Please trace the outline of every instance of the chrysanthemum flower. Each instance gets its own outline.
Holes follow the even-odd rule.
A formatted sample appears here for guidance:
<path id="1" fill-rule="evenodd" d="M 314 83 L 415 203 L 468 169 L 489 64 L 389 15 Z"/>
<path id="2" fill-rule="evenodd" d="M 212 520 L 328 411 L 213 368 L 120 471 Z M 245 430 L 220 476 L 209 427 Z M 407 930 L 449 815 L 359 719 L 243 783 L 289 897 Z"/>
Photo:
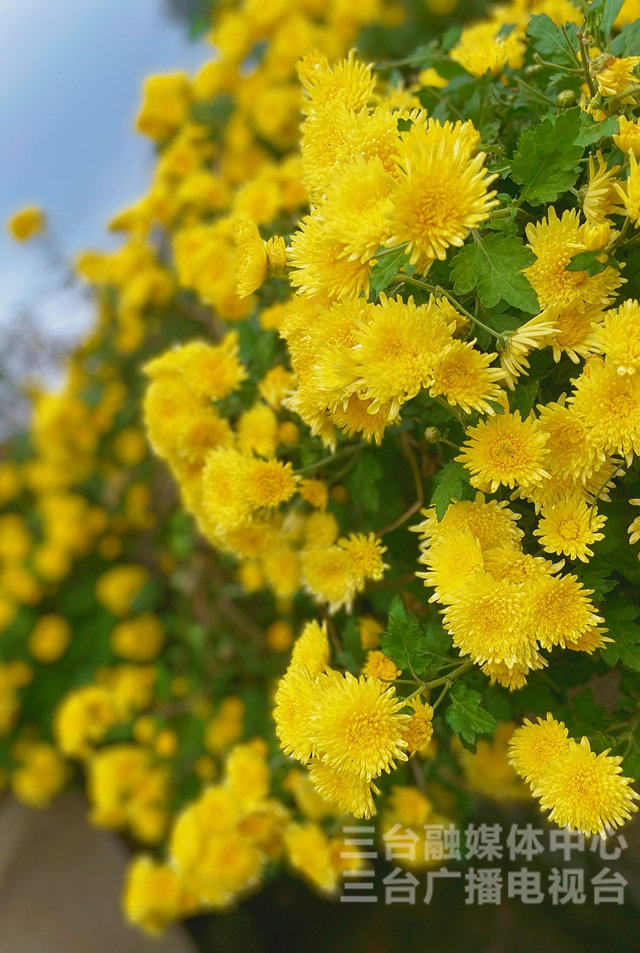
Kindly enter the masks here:
<path id="1" fill-rule="evenodd" d="M 348 554 L 350 560 L 351 568 L 358 589 L 364 588 L 365 579 L 379 580 L 383 577 L 385 569 L 390 568 L 383 560 L 383 555 L 387 550 L 380 540 L 375 538 L 373 532 L 367 535 L 351 533 L 348 538 L 343 538 L 338 541 L 338 545 Z"/>
<path id="2" fill-rule="evenodd" d="M 515 584 L 519 584 L 538 577 L 552 575 L 562 568 L 563 562 L 555 564 L 541 557 L 535 557 L 515 549 L 503 547 L 496 547 L 484 552 L 484 569 L 498 579 L 508 581 Z"/>
<path id="3" fill-rule="evenodd" d="M 365 663 L 362 669 L 362 673 L 365 677 L 374 678 L 380 678 L 384 680 L 392 680 L 397 678 L 402 673 L 393 662 L 379 650 L 368 650 Z"/>
<path id="4" fill-rule="evenodd" d="M 487 218 L 490 210 L 497 202 L 489 187 L 496 177 L 487 173 L 484 167 L 485 154 L 481 152 L 469 160 L 465 142 L 460 140 L 460 132 L 452 127 L 444 134 L 442 125 L 436 120 L 429 120 L 425 138 L 411 142 L 411 149 L 403 149 L 399 178 L 392 187 L 393 208 L 390 214 L 390 226 L 392 233 L 386 244 L 396 245 L 408 242 L 411 263 L 424 263 L 430 259 L 445 260 L 448 247 L 460 247 L 471 231 Z"/>
<path id="5" fill-rule="evenodd" d="M 329 241 L 343 244 L 342 256 L 365 263 L 373 258 L 374 254 L 389 236 L 390 178 L 379 157 L 375 156 L 367 162 L 357 154 L 333 172 L 323 200 L 316 212 L 324 224 L 325 232 Z"/>
<path id="6" fill-rule="evenodd" d="M 400 297 L 394 300 L 380 294 L 380 305 L 370 308 L 370 322 L 355 333 L 358 344 L 359 378 L 354 385 L 363 397 L 372 399 L 370 413 L 376 412 L 381 404 L 392 400 L 391 415 L 396 417 L 403 402 L 411 398 L 431 382 L 431 374 L 436 360 L 446 346 L 450 345 L 453 326 L 447 323 L 433 296 L 428 304 L 416 306 L 411 296 L 405 304 Z"/>
<path id="7" fill-rule="evenodd" d="M 376 814 L 372 793 L 372 783 L 340 768 L 335 769 L 320 761 L 313 761 L 310 770 L 310 777 L 320 795 L 325 798 L 337 804 L 342 811 L 346 811 L 361 819 L 367 819 Z"/>
<path id="8" fill-rule="evenodd" d="M 298 552 L 290 546 L 277 544 L 263 555 L 263 567 L 270 587 L 277 598 L 285 600 L 293 599 L 300 587 L 301 579 L 301 566 Z"/>
<path id="9" fill-rule="evenodd" d="M 202 475 L 203 505 L 206 516 L 215 525 L 230 527 L 237 525 L 248 515 L 250 507 L 244 491 L 244 480 L 249 459 L 232 449 L 220 449 L 209 451 Z"/>
<path id="10" fill-rule="evenodd" d="M 294 474 L 290 463 L 285 464 L 277 460 L 266 461 L 254 459 L 249 459 L 246 464 L 243 481 L 244 498 L 249 506 L 256 509 L 261 508 L 272 508 L 291 498 L 295 492 L 299 478 Z"/>
<path id="11" fill-rule="evenodd" d="M 345 402 L 337 405 L 330 415 L 331 422 L 345 435 L 349 436 L 358 434 L 369 443 L 373 438 L 377 445 L 381 444 L 385 431 L 394 421 L 391 415 L 391 401 L 377 404 L 377 411 L 369 412 L 375 402 L 371 399 L 362 399 L 356 394 L 352 394 Z"/>
<path id="12" fill-rule="evenodd" d="M 251 294 L 261 286 L 266 276 L 267 270 L 267 247 L 260 235 L 257 226 L 253 221 L 239 220 L 236 225 L 234 236 L 239 251 L 238 262 L 238 279 L 237 292 L 240 297 L 245 297 Z"/>
<path id="13" fill-rule="evenodd" d="M 488 662 L 481 666 L 482 672 L 490 678 L 492 684 L 496 682 L 510 691 L 519 690 L 527 684 L 527 674 L 531 671 L 539 670 L 547 666 L 547 661 L 535 651 L 528 663 L 516 663 L 509 665 L 503 662 Z"/>
<path id="14" fill-rule="evenodd" d="M 509 668 L 516 664 L 528 666 L 535 657 L 536 650 L 528 604 L 524 588 L 503 580 L 498 580 L 487 573 L 477 573 L 460 592 L 455 602 L 445 609 L 443 625 L 452 636 L 454 645 L 479 664 L 490 662 L 505 663 Z"/>
<path id="15" fill-rule="evenodd" d="M 640 367 L 640 305 L 636 299 L 626 301 L 617 309 L 610 310 L 605 313 L 603 323 L 594 327 L 594 347 L 615 365 L 618 374 L 634 374 Z"/>
<path id="16" fill-rule="evenodd" d="M 458 43 L 451 51 L 450 56 L 472 75 L 479 78 L 489 71 L 495 76 L 499 75 L 508 64 L 515 68 L 521 66 L 526 47 L 522 28 L 514 27 L 503 39 L 499 34 L 501 24 L 492 20 L 488 20 L 464 29 Z"/>
<path id="17" fill-rule="evenodd" d="M 549 453 L 544 463 L 552 478 L 569 476 L 584 482 L 599 464 L 597 453 L 589 438 L 589 432 L 584 422 L 571 407 L 567 407 L 562 403 L 550 402 L 544 405 L 538 405 L 541 426 L 548 435 L 547 446 Z"/>
<path id="18" fill-rule="evenodd" d="M 477 538 L 483 551 L 500 546 L 518 548 L 524 532 L 516 525 L 521 516 L 509 509 L 506 501 L 486 500 L 482 493 L 478 492 L 474 501 L 452 501 L 442 519 L 438 520 L 434 508 L 421 511 L 426 518 L 421 524 L 411 527 L 412 531 L 420 533 L 422 539 L 433 544 L 451 532 L 467 529 Z"/>
<path id="19" fill-rule="evenodd" d="M 403 735 L 408 747 L 408 751 L 411 755 L 416 752 L 425 752 L 431 742 L 433 734 L 433 720 L 434 708 L 417 696 L 408 703 L 413 711 L 404 729 Z"/>
<path id="20" fill-rule="evenodd" d="M 239 558 L 245 558 L 264 557 L 281 543 L 281 536 L 271 520 L 263 518 L 257 514 L 246 515 L 237 523 L 232 526 L 216 520 L 216 513 L 208 510 L 205 505 L 205 512 L 201 515 L 201 527 L 210 538 L 214 544 Z"/>
<path id="21" fill-rule="evenodd" d="M 544 720 L 539 716 L 536 724 L 525 718 L 523 726 L 515 731 L 510 742 L 510 762 L 525 781 L 535 785 L 550 761 L 569 748 L 568 731 L 564 723 L 556 721 L 549 712 Z"/>
<path id="22" fill-rule="evenodd" d="M 526 233 L 529 240 L 529 246 L 536 256 L 536 261 L 523 272 L 536 292 L 541 306 L 545 309 L 549 304 L 562 308 L 569 305 L 584 311 L 586 305 L 607 306 L 612 299 L 613 293 L 623 280 L 616 269 L 608 266 L 599 275 L 589 276 L 586 271 L 573 272 L 565 270 L 572 257 L 586 249 L 581 237 L 578 210 L 565 211 L 560 220 L 554 208 L 550 206 L 547 219 L 527 226 Z"/>
<path id="23" fill-rule="evenodd" d="M 497 415 L 467 431 L 468 439 L 463 448 L 464 452 L 455 459 L 465 464 L 472 474 L 471 484 L 489 484 L 493 493 L 501 484 L 512 488 L 516 485 L 525 486 L 550 476 L 542 465 L 548 451 L 546 447 L 547 436 L 538 421 L 533 418 L 522 419 L 517 411 L 513 414 Z"/>
<path id="24" fill-rule="evenodd" d="M 618 117 L 619 128 L 619 132 L 613 136 L 613 140 L 616 146 L 622 151 L 625 156 L 631 151 L 637 156 L 640 155 L 640 126 L 638 122 L 623 115 Z"/>
<path id="25" fill-rule="evenodd" d="M 580 743 L 570 739 L 566 750 L 550 761 L 539 777 L 533 795 L 540 798 L 541 808 L 550 811 L 549 818 L 560 826 L 590 834 L 606 835 L 608 829 L 619 827 L 637 808 L 633 801 L 639 798 L 631 786 L 633 779 L 621 776 L 621 757 L 609 755 L 607 750 L 598 755 L 591 751 L 588 739 L 584 736 Z"/>
<path id="26" fill-rule="evenodd" d="M 588 223 L 592 225 L 600 225 L 611 214 L 620 212 L 618 195 L 615 188 L 616 176 L 621 166 L 613 166 L 609 169 L 599 149 L 597 153 L 598 170 L 596 171 L 593 155 L 589 157 L 589 181 L 583 197 L 583 212 Z"/>
<path id="27" fill-rule="evenodd" d="M 637 229 L 640 225 L 640 170 L 634 153 L 631 151 L 629 155 L 630 167 L 629 175 L 623 185 L 616 185 L 616 188 L 624 204 L 625 210 L 631 221 L 635 223 Z"/>
<path id="28" fill-rule="evenodd" d="M 325 107 L 334 102 L 344 103 L 348 109 L 356 111 L 365 107 L 372 96 L 377 79 L 372 74 L 372 67 L 357 60 L 355 50 L 350 51 L 348 57 L 330 66 L 325 55 L 316 50 L 305 54 L 296 66 L 300 80 L 311 101 L 305 106 L 305 111 L 309 112 L 318 107 Z"/>
<path id="29" fill-rule="evenodd" d="M 321 692 L 326 688 L 327 680 L 314 679 L 305 666 L 295 664 L 290 666 L 278 684 L 273 715 L 277 734 L 284 752 L 306 764 L 313 752 L 311 718 Z"/>
<path id="30" fill-rule="evenodd" d="M 635 56 L 619 58 L 607 56 L 604 67 L 595 75 L 598 86 L 598 91 L 603 98 L 611 97 L 625 92 L 638 83 L 638 79 L 634 76 L 634 72 L 640 61 L 640 57 Z"/>
<path id="31" fill-rule="evenodd" d="M 583 635 L 605 621 L 597 613 L 596 609 L 589 597 L 594 590 L 585 589 L 574 574 L 560 576 L 544 576 L 532 581 L 527 590 L 530 611 L 534 620 L 535 635 L 543 648 L 550 649 L 554 646 L 570 647 Z"/>
<path id="32" fill-rule="evenodd" d="M 557 331 L 549 336 L 546 343 L 552 347 L 555 362 L 559 362 L 564 352 L 574 364 L 578 364 L 583 359 L 587 358 L 596 351 L 593 328 L 595 322 L 601 320 L 602 310 L 600 305 L 585 305 L 580 300 L 563 307 L 549 306 L 544 312 L 548 320 L 555 325 Z"/>
<path id="33" fill-rule="evenodd" d="M 324 547 L 315 545 L 302 550 L 301 563 L 304 583 L 308 591 L 317 601 L 328 603 L 330 613 L 334 613 L 344 606 L 350 609 L 356 590 L 356 581 L 354 577 L 351 560 L 345 550 L 337 546 Z"/>
<path id="34" fill-rule="evenodd" d="M 320 624 L 315 620 L 306 624 L 301 634 L 294 644 L 291 660 L 291 666 L 302 665 L 306 667 L 310 674 L 314 676 L 324 672 L 329 663 L 330 657 L 330 651 L 326 623 Z"/>
<path id="35" fill-rule="evenodd" d="M 241 414 L 237 424 L 238 448 L 243 454 L 249 454 L 253 452 L 268 459 L 275 456 L 278 442 L 278 418 L 272 409 L 260 401 L 259 400 Z"/>
<path id="36" fill-rule="evenodd" d="M 602 459 L 607 454 L 619 453 L 630 463 L 634 453 L 640 451 L 640 375 L 619 375 L 614 365 L 599 359 L 593 359 L 588 362 L 579 378 L 574 381 L 575 391 L 568 399 L 574 411 L 583 421 L 589 432 L 591 441 L 599 451 Z"/>
<path id="37" fill-rule="evenodd" d="M 395 760 L 406 760 L 406 743 L 403 738 L 403 730 L 409 718 L 400 713 L 404 703 L 396 697 L 392 686 L 387 686 L 377 679 L 356 678 L 348 672 L 343 678 L 334 678 L 327 684 L 320 697 L 312 715 L 312 740 L 318 757 L 329 767 L 368 781 L 396 767 Z"/>
<path id="38" fill-rule="evenodd" d="M 300 484 L 299 489 L 299 495 L 312 506 L 322 510 L 326 509 L 328 498 L 328 486 L 324 481 L 311 479 L 303 479 Z"/>
<path id="39" fill-rule="evenodd" d="M 144 365 L 144 373 L 153 380 L 161 380 L 179 375 L 188 388 L 196 395 L 213 400 L 221 400 L 238 388 L 248 375 L 245 367 L 239 360 L 239 340 L 238 333 L 234 331 L 227 334 L 219 345 L 209 345 L 197 340 L 170 351 Z"/>
<path id="40" fill-rule="evenodd" d="M 604 534 L 598 531 L 603 527 L 607 517 L 598 514 L 594 507 L 588 507 L 583 499 L 572 494 L 549 508 L 543 508 L 542 515 L 537 527 L 532 534 L 538 537 L 545 552 L 563 555 L 586 562 L 594 555 L 589 546 L 604 538 Z"/>
<path id="41" fill-rule="evenodd" d="M 604 635 L 607 630 L 594 625 L 593 627 L 588 629 L 573 642 L 567 642 L 565 647 L 570 650 L 575 651 L 582 651 L 591 654 L 598 649 L 606 648 L 607 643 L 613 642 L 614 640 Z"/>
<path id="42" fill-rule="evenodd" d="M 477 350 L 472 346 L 476 341 L 466 342 L 454 340 L 435 362 L 432 373 L 431 396 L 444 395 L 451 406 L 459 406 L 469 415 L 474 409 L 481 413 L 493 414 L 494 410 L 489 401 L 498 399 L 502 391 L 495 382 L 506 378 L 506 372 L 500 368 L 489 366 L 498 355 L 494 353 L 487 354 Z"/>
<path id="43" fill-rule="evenodd" d="M 327 234 L 319 213 L 315 211 L 303 219 L 297 232 L 293 235 L 289 255 L 289 262 L 294 270 L 290 277 L 291 283 L 300 289 L 301 293 L 312 296 L 325 291 L 334 298 L 357 298 L 361 291 L 368 294 L 371 269 L 369 263 L 350 259 L 346 251 L 346 244 L 342 241 L 332 240 Z"/>
<path id="44" fill-rule="evenodd" d="M 500 362 L 505 373 L 506 385 L 514 391 L 518 377 L 529 371 L 529 363 L 527 357 L 532 350 L 546 346 L 557 329 L 547 313 L 543 312 L 530 320 L 513 332 L 507 334 L 506 341 L 498 344 L 498 351 Z"/>
<path id="45" fill-rule="evenodd" d="M 484 558 L 480 543 L 469 528 L 463 527 L 459 529 L 446 531 L 438 535 L 433 544 L 418 559 L 428 567 L 428 571 L 416 574 L 419 578 L 423 578 L 426 586 L 433 586 L 436 591 L 429 601 L 437 601 L 447 604 L 455 602 L 460 591 L 475 574 L 484 570 Z"/>

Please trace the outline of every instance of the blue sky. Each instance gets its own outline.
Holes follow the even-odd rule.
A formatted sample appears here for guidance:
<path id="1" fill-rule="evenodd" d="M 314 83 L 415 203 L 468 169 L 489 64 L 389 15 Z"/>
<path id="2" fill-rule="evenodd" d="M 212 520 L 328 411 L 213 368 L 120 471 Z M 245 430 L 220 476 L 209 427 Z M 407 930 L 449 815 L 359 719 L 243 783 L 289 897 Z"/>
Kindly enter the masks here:
<path id="1" fill-rule="evenodd" d="M 192 73 L 212 52 L 205 42 L 189 43 L 184 27 L 170 20 L 163 12 L 162 0 L 3 0 L 0 9 L 0 325 L 14 319 L 22 303 L 34 308 L 42 325 L 55 337 L 81 331 L 88 319 L 87 306 L 77 293 L 54 293 L 54 276 L 36 245 L 15 245 L 5 232 L 4 223 L 11 213 L 25 204 L 36 203 L 47 211 L 59 247 L 67 255 L 88 247 L 112 248 L 114 240 L 104 228 L 112 213 L 145 193 L 153 165 L 151 144 L 132 130 L 143 79 L 149 73 L 185 69 Z"/>

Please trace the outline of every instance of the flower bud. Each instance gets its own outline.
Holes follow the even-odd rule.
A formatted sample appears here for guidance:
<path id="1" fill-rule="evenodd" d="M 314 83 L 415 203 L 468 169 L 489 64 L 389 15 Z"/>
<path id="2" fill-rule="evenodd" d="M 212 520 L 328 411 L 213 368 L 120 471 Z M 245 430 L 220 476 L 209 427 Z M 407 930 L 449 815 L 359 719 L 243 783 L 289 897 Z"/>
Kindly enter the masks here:
<path id="1" fill-rule="evenodd" d="M 574 91 L 570 89 L 566 89 L 559 92 L 557 96 L 557 103 L 560 108 L 570 108 L 576 105 L 576 95 Z"/>
<path id="2" fill-rule="evenodd" d="M 435 444 L 439 442 L 442 436 L 441 431 L 436 427 L 431 426 L 426 428 L 424 435 L 426 441 L 431 444 Z"/>

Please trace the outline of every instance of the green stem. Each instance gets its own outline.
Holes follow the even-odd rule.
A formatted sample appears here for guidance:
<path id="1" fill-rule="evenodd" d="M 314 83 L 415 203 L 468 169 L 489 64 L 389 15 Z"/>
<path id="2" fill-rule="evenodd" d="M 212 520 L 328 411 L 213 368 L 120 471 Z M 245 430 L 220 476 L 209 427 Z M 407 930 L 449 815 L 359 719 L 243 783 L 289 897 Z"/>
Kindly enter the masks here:
<path id="1" fill-rule="evenodd" d="M 353 444 L 327 457 L 325 457 L 294 472 L 295 475 L 300 475 L 314 471 L 332 463 L 337 460 L 356 452 L 366 446 L 366 441 L 361 441 L 356 444 Z"/>
<path id="2" fill-rule="evenodd" d="M 450 684 L 448 681 L 443 687 L 432 707 L 433 707 L 434 713 L 442 701 L 449 690 Z"/>
<path id="3" fill-rule="evenodd" d="M 460 451 L 460 447 L 449 440 L 447 438 L 441 437 L 439 441 L 438 442 L 446 445 L 457 451 Z"/>
<path id="4" fill-rule="evenodd" d="M 464 662 L 456 669 L 447 675 L 424 684 L 426 689 L 433 689 L 448 682 L 451 683 L 467 671 L 473 666 L 474 662 L 470 659 Z"/>
<path id="5" fill-rule="evenodd" d="M 580 68 L 571 68 L 548 62 L 542 59 L 539 54 L 535 53 L 534 58 L 538 64 L 544 67 L 561 71 L 573 75 L 582 75 L 584 71 Z"/>
<path id="6" fill-rule="evenodd" d="M 430 398 L 448 411 L 455 418 L 460 421 L 464 420 L 464 415 L 460 408 L 451 405 L 440 396 L 435 396 Z"/>
<path id="7" fill-rule="evenodd" d="M 528 83 L 519 77 L 514 77 L 516 83 L 536 96 L 541 100 L 556 109 L 559 105 L 539 90 Z"/>
<path id="8" fill-rule="evenodd" d="M 566 30 L 566 27 L 563 25 L 561 29 L 569 50 L 577 66 L 581 66 L 580 60 L 576 53 Z M 580 0 L 577 1 L 580 2 Z"/>
<path id="9" fill-rule="evenodd" d="M 582 35 L 579 35 L 579 42 L 580 56 L 585 79 L 590 91 L 591 98 L 595 98 L 596 91 L 590 69 L 590 65 L 588 61 L 584 39 Z"/>

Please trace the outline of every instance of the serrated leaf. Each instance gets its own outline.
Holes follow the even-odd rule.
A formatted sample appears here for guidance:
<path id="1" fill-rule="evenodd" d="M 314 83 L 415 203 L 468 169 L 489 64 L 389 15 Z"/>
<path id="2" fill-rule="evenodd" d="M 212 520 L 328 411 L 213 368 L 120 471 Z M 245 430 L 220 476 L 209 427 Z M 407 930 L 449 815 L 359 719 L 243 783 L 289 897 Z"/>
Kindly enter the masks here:
<path id="1" fill-rule="evenodd" d="M 375 295 L 386 289 L 403 266 L 409 260 L 405 249 L 401 249 L 393 253 L 384 256 L 379 259 L 373 267 L 370 280 L 370 292 Z"/>
<path id="2" fill-rule="evenodd" d="M 539 381 L 530 379 L 524 379 L 514 390 L 508 392 L 509 407 L 511 412 L 519 411 L 522 420 L 526 419 L 529 415 L 532 409 L 539 391 Z"/>
<path id="3" fill-rule="evenodd" d="M 576 58 L 572 56 L 566 39 L 561 29 L 545 14 L 531 16 L 527 27 L 527 31 L 534 47 L 545 59 L 553 62 L 559 66 L 576 67 Z M 575 39 L 576 45 L 572 47 L 577 54 L 579 47 L 574 32 L 568 34 L 571 41 Z M 573 25 L 569 26 L 573 30 Z"/>
<path id="4" fill-rule="evenodd" d="M 640 55 L 640 19 L 636 19 L 633 23 L 626 25 L 621 32 L 613 41 L 611 45 L 611 51 L 615 57 L 627 57 Z"/>
<path id="5" fill-rule="evenodd" d="M 406 610 L 401 598 L 396 594 L 390 607 L 386 632 L 382 633 L 380 639 L 380 646 L 383 653 L 401 670 L 418 671 L 424 667 L 421 657 L 420 649 L 422 645 L 423 639 L 421 628 L 414 614 Z"/>
<path id="6" fill-rule="evenodd" d="M 431 499 L 431 504 L 435 507 L 437 519 L 442 520 L 452 498 L 460 500 L 464 498 L 463 494 L 470 489 L 470 475 L 462 463 L 452 460 L 443 467 L 435 477 L 436 486 Z"/>
<path id="7" fill-rule="evenodd" d="M 606 607 L 606 624 L 609 630 L 607 636 L 614 639 L 614 643 L 608 643 L 602 651 L 602 656 L 607 665 L 611 666 L 620 661 L 628 668 L 640 673 L 640 630 L 640 626 L 634 621 L 640 614 L 640 608 L 627 602 L 619 600 Z"/>
<path id="8" fill-rule="evenodd" d="M 607 266 L 607 262 L 603 263 L 598 259 L 602 255 L 602 251 L 593 251 L 589 250 L 580 253 L 572 257 L 564 270 L 573 272 L 586 271 L 589 276 L 592 277 L 604 271 Z"/>
<path id="9" fill-rule="evenodd" d="M 517 151 L 511 163 L 512 176 L 517 183 L 523 186 L 523 196 L 532 206 L 553 202 L 564 192 L 573 186 L 579 174 L 578 162 L 583 153 L 583 147 L 574 144 L 581 126 L 581 111 L 577 107 L 561 114 L 555 119 L 548 117 L 531 129 L 525 131 L 518 140 Z"/>
<path id="10" fill-rule="evenodd" d="M 452 261 L 452 275 L 457 293 L 465 293 L 476 288 L 483 306 L 490 308 L 505 300 L 514 307 L 532 313 L 539 313 L 538 297 L 521 270 L 534 262 L 535 257 L 519 238 L 510 235 L 490 234 L 483 238 L 478 236 L 474 242 L 464 246 Z"/>
<path id="11" fill-rule="evenodd" d="M 360 504 L 365 512 L 374 513 L 379 510 L 379 493 L 378 484 L 383 474 L 383 470 L 376 456 L 371 452 L 365 451 L 358 462 L 349 473 L 345 480 L 346 485 L 351 497 Z"/>
<path id="12" fill-rule="evenodd" d="M 422 639 L 418 654 L 421 656 L 433 655 L 432 656 L 444 657 L 451 647 L 452 639 L 440 624 L 432 621 L 427 621 L 422 627 Z"/>
<path id="13" fill-rule="evenodd" d="M 475 744 L 477 734 L 487 734 L 493 732 L 497 726 L 497 722 L 493 716 L 481 706 L 481 695 L 477 692 L 470 690 L 462 683 L 458 682 L 452 688 L 449 694 L 451 702 L 445 712 L 445 719 L 454 732 L 469 744 Z"/>
<path id="14" fill-rule="evenodd" d="M 581 128 L 574 144 L 585 147 L 600 141 L 603 137 L 610 137 L 618 133 L 619 129 L 619 124 L 617 116 L 611 116 L 600 122 L 595 121 L 589 113 L 582 112 L 581 117 Z"/>
<path id="15" fill-rule="evenodd" d="M 591 598 L 594 602 L 601 602 L 606 594 L 611 591 L 618 585 L 617 581 L 609 578 L 613 568 L 610 564 L 606 564 L 596 567 L 592 564 L 586 567 L 578 576 L 585 588 L 593 590 Z"/>
<path id="16" fill-rule="evenodd" d="M 601 22 L 601 29 L 606 38 L 611 31 L 614 23 L 618 15 L 624 4 L 625 0 L 604 0 Z"/>

